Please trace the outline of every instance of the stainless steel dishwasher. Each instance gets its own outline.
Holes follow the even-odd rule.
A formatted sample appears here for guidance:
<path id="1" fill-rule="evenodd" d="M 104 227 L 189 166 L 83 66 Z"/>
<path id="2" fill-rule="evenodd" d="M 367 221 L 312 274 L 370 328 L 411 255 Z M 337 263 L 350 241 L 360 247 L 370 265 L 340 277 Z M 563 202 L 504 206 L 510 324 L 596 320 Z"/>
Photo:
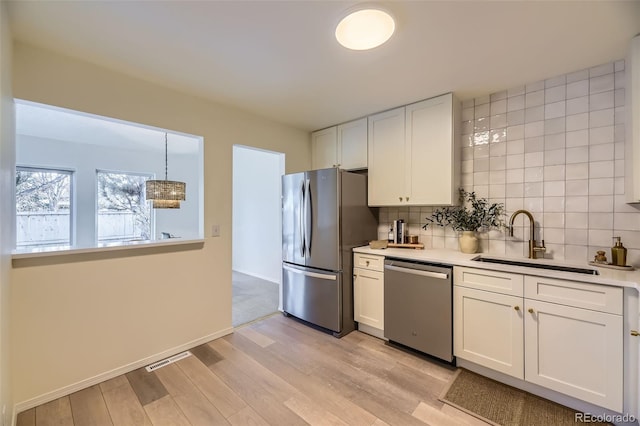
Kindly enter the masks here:
<path id="1" fill-rule="evenodd" d="M 386 259 L 384 270 L 384 316 L 385 320 L 384 335 L 390 342 L 404 345 L 448 362 L 453 362 L 452 309 L 452 267 L 447 265 L 433 264 L 403 260 Z"/>

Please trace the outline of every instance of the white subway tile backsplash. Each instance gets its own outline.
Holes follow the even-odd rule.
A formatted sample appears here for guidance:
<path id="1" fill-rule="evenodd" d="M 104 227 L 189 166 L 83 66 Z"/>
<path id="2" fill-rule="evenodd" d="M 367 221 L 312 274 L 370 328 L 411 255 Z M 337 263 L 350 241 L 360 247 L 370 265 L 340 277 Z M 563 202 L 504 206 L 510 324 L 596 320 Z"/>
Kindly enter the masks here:
<path id="1" fill-rule="evenodd" d="M 545 110 L 544 111 L 544 119 L 551 119 L 565 116 L 565 100 L 553 103 L 549 103 L 544 106 Z"/>
<path id="2" fill-rule="evenodd" d="M 491 115 L 504 114 L 507 112 L 507 102 L 506 98 L 505 98 L 501 100 L 491 101 L 491 108 L 490 106 Z"/>
<path id="3" fill-rule="evenodd" d="M 589 132 L 587 128 L 583 130 L 570 131 L 566 133 L 566 147 L 569 148 L 589 145 Z"/>
<path id="4" fill-rule="evenodd" d="M 589 75 L 591 78 L 604 75 L 609 73 L 613 73 L 614 71 L 614 63 L 612 62 L 589 68 Z"/>
<path id="5" fill-rule="evenodd" d="M 525 106 L 526 108 L 530 108 L 542 105 L 544 105 L 544 90 L 538 90 L 538 91 L 526 93 L 525 98 Z"/>
<path id="6" fill-rule="evenodd" d="M 505 174 L 506 176 L 506 183 L 520 183 L 524 182 L 524 168 L 516 168 L 512 169 L 508 169 Z M 524 157 L 521 153 L 520 155 Z"/>
<path id="7" fill-rule="evenodd" d="M 566 132 L 566 120 L 564 116 L 556 118 L 550 119 L 545 119 L 545 124 L 544 135 L 550 135 L 557 134 Z"/>
<path id="8" fill-rule="evenodd" d="M 595 94 L 589 96 L 589 110 L 592 111 L 611 108 L 615 107 L 614 98 L 614 91 L 608 91 L 604 92 Z"/>
<path id="9" fill-rule="evenodd" d="M 613 209 L 613 195 L 589 195 L 589 212 L 594 212 L 611 213 Z"/>
<path id="10" fill-rule="evenodd" d="M 565 182 L 565 188 L 567 196 L 585 196 L 589 194 L 589 183 L 588 179 L 581 179 L 579 180 L 569 180 Z"/>
<path id="11" fill-rule="evenodd" d="M 545 116 L 545 109 L 544 111 L 545 105 L 539 105 L 541 106 L 529 107 L 525 108 L 525 123 L 530 123 L 544 120 Z"/>
<path id="12" fill-rule="evenodd" d="M 526 93 L 541 91 L 544 89 L 544 81 L 537 81 L 539 82 L 535 82 L 527 84 L 526 85 Z"/>
<path id="13" fill-rule="evenodd" d="M 567 197 L 565 197 L 564 206 L 564 211 L 568 213 L 587 213 L 589 210 L 589 197 L 585 196 L 578 197 L 568 196 L 571 195 L 567 190 Z M 575 227 L 575 224 L 571 223 L 567 218 L 567 228 Z"/>
<path id="14" fill-rule="evenodd" d="M 589 213 L 589 229 L 595 229 L 608 230 L 613 228 L 613 215 L 606 213 Z"/>
<path id="15" fill-rule="evenodd" d="M 584 212 L 568 212 L 568 210 L 565 214 L 565 218 L 568 229 L 581 229 L 588 230 L 588 213 Z"/>
<path id="16" fill-rule="evenodd" d="M 589 144 L 593 145 L 613 143 L 615 139 L 615 126 L 607 126 L 594 128 L 589 129 Z"/>
<path id="17" fill-rule="evenodd" d="M 589 127 L 594 128 L 598 127 L 611 126 L 615 124 L 614 116 L 615 108 L 603 109 L 605 110 L 594 111 L 589 114 Z"/>
<path id="18" fill-rule="evenodd" d="M 524 139 L 525 134 L 525 130 L 524 125 L 518 125 L 514 126 L 511 126 L 507 127 L 507 141 L 517 140 L 520 139 Z"/>
<path id="19" fill-rule="evenodd" d="M 584 69 L 586 70 L 582 70 L 570 73 L 566 75 L 567 83 L 567 84 L 578 81 L 588 79 L 589 77 L 589 69 Z"/>
<path id="20" fill-rule="evenodd" d="M 527 153 L 526 152 L 524 161 L 525 163 L 525 167 L 536 167 L 543 166 L 544 164 L 544 155 L 545 153 L 541 151 Z"/>
<path id="21" fill-rule="evenodd" d="M 544 151 L 544 166 L 559 165 L 565 165 L 565 149 L 555 149 L 557 150 Z"/>
<path id="22" fill-rule="evenodd" d="M 527 123 L 526 122 L 524 127 L 525 131 L 525 137 L 528 138 L 542 136 L 544 135 L 544 121 L 537 121 L 535 122 Z"/>
<path id="23" fill-rule="evenodd" d="M 589 178 L 614 178 L 614 161 L 594 161 L 592 160 L 589 165 Z"/>
<path id="24" fill-rule="evenodd" d="M 601 161 L 614 160 L 614 143 L 608 143 L 606 144 L 592 145 L 588 147 L 589 149 L 589 153 L 591 161 Z"/>
<path id="25" fill-rule="evenodd" d="M 589 93 L 589 80 L 583 80 L 567 84 L 566 89 L 566 99 L 572 99 L 587 96 Z"/>
<path id="26" fill-rule="evenodd" d="M 566 179 L 568 180 L 583 179 L 587 179 L 589 176 L 589 172 L 588 163 L 584 162 L 584 163 L 569 164 L 567 161 L 566 170 Z"/>
<path id="27" fill-rule="evenodd" d="M 596 77 L 590 78 L 589 87 L 590 94 L 594 94 L 614 90 L 614 74 L 610 73 Z"/>
<path id="28" fill-rule="evenodd" d="M 504 202 L 508 214 L 523 208 L 532 212 L 539 226 L 539 238 L 544 238 L 548 249 L 546 257 L 583 262 L 593 259 L 596 249 L 610 250 L 613 235 L 621 235 L 627 249 L 629 262 L 640 268 L 640 206 L 624 203 L 625 124 L 626 115 L 624 90 L 625 84 L 624 61 L 620 60 L 465 101 L 462 114 L 463 138 L 461 183 L 463 187 L 495 202 Z M 426 246 L 459 249 L 456 234 L 449 228 L 445 230 L 439 227 L 420 228 L 434 208 L 380 208 L 381 238 L 385 237 L 389 222 L 395 218 L 408 217 L 410 230 L 415 231 Z M 522 216 L 516 222 L 514 239 L 497 230 L 480 235 L 483 252 L 499 255 L 527 252 L 528 225 Z"/>
<path id="29" fill-rule="evenodd" d="M 543 182 L 528 182 L 524 184 L 524 196 L 527 197 L 542 197 L 544 194 L 544 187 Z"/>
<path id="30" fill-rule="evenodd" d="M 566 131 L 569 132 L 579 130 L 588 129 L 589 125 L 589 113 L 582 113 L 580 114 L 571 115 L 566 117 Z"/>
<path id="31" fill-rule="evenodd" d="M 543 167 L 525 167 L 524 172 L 524 182 L 542 182 L 543 180 Z"/>
<path id="32" fill-rule="evenodd" d="M 588 145 L 583 147 L 567 148 L 566 151 L 566 164 L 580 163 L 584 163 L 588 162 L 589 158 L 589 149 Z"/>
<path id="33" fill-rule="evenodd" d="M 565 148 L 565 141 L 566 133 L 557 133 L 559 134 L 546 135 L 544 138 L 544 151 L 548 151 Z"/>
<path id="34" fill-rule="evenodd" d="M 554 87 L 548 88 L 545 91 L 545 103 L 551 103 L 559 101 L 562 101 L 566 99 L 566 86 L 562 83 Z"/>
<path id="35" fill-rule="evenodd" d="M 585 96 L 581 97 L 577 97 L 566 101 L 566 114 L 567 116 L 575 114 L 583 113 L 589 111 L 589 96 Z"/>

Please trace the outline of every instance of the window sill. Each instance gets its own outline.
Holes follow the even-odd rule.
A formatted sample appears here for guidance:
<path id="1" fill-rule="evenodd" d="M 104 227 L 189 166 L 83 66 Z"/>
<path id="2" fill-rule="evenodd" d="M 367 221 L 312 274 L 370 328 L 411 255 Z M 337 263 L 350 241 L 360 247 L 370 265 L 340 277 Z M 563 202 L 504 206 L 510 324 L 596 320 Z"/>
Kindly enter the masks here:
<path id="1" fill-rule="evenodd" d="M 157 247 L 185 246 L 188 245 L 204 244 L 205 239 L 190 239 L 170 238 L 172 239 L 145 241 L 137 241 L 110 243 L 100 244 L 94 247 L 75 248 L 70 246 L 40 247 L 24 249 L 17 249 L 12 252 L 12 260 L 41 258 L 59 256 L 98 253 L 116 253 L 130 250 L 151 249 Z M 123 252 L 122 255 L 127 255 Z"/>

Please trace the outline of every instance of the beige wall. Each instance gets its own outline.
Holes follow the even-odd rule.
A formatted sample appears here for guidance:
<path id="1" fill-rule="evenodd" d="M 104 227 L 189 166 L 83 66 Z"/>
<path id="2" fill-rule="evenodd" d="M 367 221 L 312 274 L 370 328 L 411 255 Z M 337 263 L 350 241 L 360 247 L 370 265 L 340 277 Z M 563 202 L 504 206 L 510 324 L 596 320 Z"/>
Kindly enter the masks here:
<path id="1" fill-rule="evenodd" d="M 10 366 L 9 362 L 10 304 L 10 277 L 11 263 L 10 254 L 13 238 L 13 202 L 13 184 L 15 164 L 15 151 L 14 110 L 11 88 L 12 38 L 8 23 L 5 2 L 0 2 L 0 201 L 0 256 L 0 423 L 2 423 L 2 411 L 6 410 L 5 417 L 5 424 L 9 424 L 8 422 L 11 417 L 12 399 L 10 389 Z"/>
<path id="2" fill-rule="evenodd" d="M 199 340 L 227 333 L 231 326 L 231 267 L 232 145 L 241 144 L 286 153 L 286 172 L 304 170 L 310 168 L 310 145 L 308 133 L 235 109 L 186 95 L 87 63 L 18 43 L 14 45 L 14 97 L 204 136 L 205 214 L 205 233 L 214 224 L 221 224 L 221 238 L 206 238 L 204 246 L 176 252 L 146 250 L 135 256 L 109 257 L 89 255 L 14 263 L 11 279 L 12 291 L 12 317 L 13 395 L 21 410 L 85 383 L 88 379 Z"/>

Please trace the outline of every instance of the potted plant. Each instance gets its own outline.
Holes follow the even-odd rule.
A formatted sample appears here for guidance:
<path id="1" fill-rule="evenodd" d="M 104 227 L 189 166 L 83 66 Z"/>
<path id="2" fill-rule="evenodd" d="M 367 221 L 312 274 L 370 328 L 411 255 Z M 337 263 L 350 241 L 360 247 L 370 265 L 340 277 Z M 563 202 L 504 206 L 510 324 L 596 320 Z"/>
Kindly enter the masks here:
<path id="1" fill-rule="evenodd" d="M 460 250 L 464 253 L 473 253 L 477 252 L 478 246 L 478 241 L 476 233 L 480 231 L 487 231 L 491 229 L 498 229 L 504 227 L 504 204 L 500 203 L 490 203 L 486 198 L 478 198 L 474 192 L 468 192 L 461 188 L 459 190 L 459 198 L 460 204 L 456 206 L 448 206 L 436 209 L 431 216 L 425 219 L 429 222 L 422 227 L 426 229 L 430 223 L 432 223 L 443 227 L 450 226 L 459 233 Z"/>

